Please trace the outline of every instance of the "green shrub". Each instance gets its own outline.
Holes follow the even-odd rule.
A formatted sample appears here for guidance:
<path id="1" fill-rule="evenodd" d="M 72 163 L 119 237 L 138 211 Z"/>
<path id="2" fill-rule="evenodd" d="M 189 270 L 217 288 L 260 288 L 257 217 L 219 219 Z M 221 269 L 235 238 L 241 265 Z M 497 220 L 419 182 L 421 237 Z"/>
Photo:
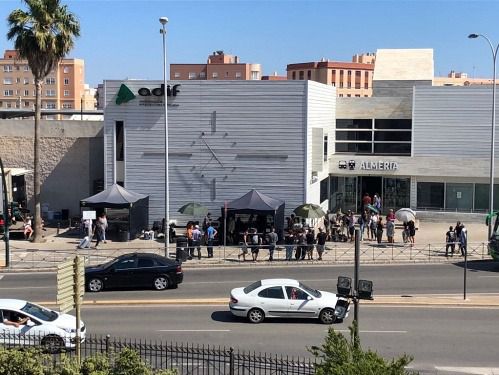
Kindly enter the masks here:
<path id="1" fill-rule="evenodd" d="M 0 348 L 0 375 L 46 375 L 46 364 L 50 364 L 50 357 L 47 355 L 42 353 L 38 350 L 34 349 L 18 350 L 11 350 Z"/>
<path id="2" fill-rule="evenodd" d="M 349 327 L 351 335 L 350 341 L 340 333 L 335 332 L 333 328 L 329 328 L 325 341 L 321 346 L 313 346 L 308 349 L 314 356 L 318 362 L 316 366 L 316 375 L 356 375 L 360 374 L 381 375 L 397 375 L 416 374 L 404 368 L 412 361 L 413 358 L 405 354 L 398 358 L 387 361 L 375 352 L 369 350 L 363 351 L 359 342 L 355 341 L 354 336 L 354 332 L 355 326 Z"/>
<path id="3" fill-rule="evenodd" d="M 98 354 L 83 360 L 81 367 L 81 375 L 110 375 L 110 368 L 111 368 L 109 359 L 106 355 Z"/>

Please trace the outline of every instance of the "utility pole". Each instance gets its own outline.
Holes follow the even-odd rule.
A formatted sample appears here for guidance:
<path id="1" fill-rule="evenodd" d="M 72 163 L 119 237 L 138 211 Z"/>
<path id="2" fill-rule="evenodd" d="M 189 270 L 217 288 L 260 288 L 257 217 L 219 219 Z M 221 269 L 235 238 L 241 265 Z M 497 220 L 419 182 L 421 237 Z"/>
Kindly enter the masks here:
<path id="1" fill-rule="evenodd" d="M 4 230 L 5 252 L 5 267 L 10 267 L 10 256 L 9 235 L 9 217 L 8 210 L 9 204 L 8 200 L 7 187 L 5 173 L 2 159 L 0 157 L 0 169 L 2 176 L 3 198 L 3 202 Z"/>

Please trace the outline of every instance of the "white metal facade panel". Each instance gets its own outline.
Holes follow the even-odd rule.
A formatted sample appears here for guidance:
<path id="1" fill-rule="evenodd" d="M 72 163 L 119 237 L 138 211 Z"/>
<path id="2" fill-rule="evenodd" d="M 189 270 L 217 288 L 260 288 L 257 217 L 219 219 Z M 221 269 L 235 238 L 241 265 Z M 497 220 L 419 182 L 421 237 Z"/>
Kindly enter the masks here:
<path id="1" fill-rule="evenodd" d="M 181 83 L 180 92 L 176 97 L 168 97 L 170 217 L 182 221 L 189 220 L 176 212 L 185 202 L 196 201 L 208 207 L 215 217 L 219 216 L 224 200 L 230 201 L 255 188 L 272 197 L 285 200 L 287 212 L 303 202 L 305 187 L 306 99 L 307 81 L 273 82 L 250 81 L 173 81 L 169 84 Z M 150 222 L 164 217 L 164 110 L 162 106 L 144 106 L 145 99 L 141 97 L 120 105 L 114 103 L 119 86 L 124 83 L 135 93 L 142 87 L 154 88 L 161 85 L 161 81 L 106 81 L 105 132 L 107 136 L 105 145 L 106 171 L 112 171 L 114 163 L 113 132 L 115 121 L 123 120 L 126 131 L 125 188 L 150 196 Z M 109 172 L 106 179 L 106 185 L 112 183 Z"/>

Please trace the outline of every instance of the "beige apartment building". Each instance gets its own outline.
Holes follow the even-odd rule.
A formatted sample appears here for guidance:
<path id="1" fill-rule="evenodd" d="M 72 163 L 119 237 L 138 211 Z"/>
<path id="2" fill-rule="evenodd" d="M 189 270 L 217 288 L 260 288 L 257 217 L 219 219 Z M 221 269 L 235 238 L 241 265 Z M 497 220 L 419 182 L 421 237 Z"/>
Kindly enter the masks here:
<path id="1" fill-rule="evenodd" d="M 312 62 L 292 64 L 287 64 L 287 80 L 311 80 L 325 84 L 336 86 L 337 97 L 368 97 L 372 96 L 372 82 L 374 69 L 375 57 L 374 52 L 360 55 L 354 55 L 351 62 L 345 62 L 331 61 L 323 59 L 319 62 Z"/>
<path id="2" fill-rule="evenodd" d="M 260 64 L 255 64 L 241 63 L 239 57 L 226 54 L 222 51 L 216 51 L 209 56 L 206 64 L 170 64 L 170 79 L 173 80 L 261 80 L 261 68 Z"/>
<path id="3" fill-rule="evenodd" d="M 95 99 L 88 98 L 88 85 L 85 89 L 84 78 L 84 60 L 80 59 L 63 59 L 51 73 L 46 78 L 42 86 L 42 109 L 81 109 L 83 104 L 83 109 L 95 109 Z M 34 78 L 28 65 L 27 60 L 20 60 L 16 50 L 6 50 L 2 59 L 0 59 L 0 109 L 33 109 L 35 104 L 35 91 Z"/>
<path id="4" fill-rule="evenodd" d="M 460 86 L 483 85 L 493 85 L 493 78 L 470 78 L 467 73 L 451 71 L 446 77 L 435 77 L 433 81 L 433 86 Z"/>

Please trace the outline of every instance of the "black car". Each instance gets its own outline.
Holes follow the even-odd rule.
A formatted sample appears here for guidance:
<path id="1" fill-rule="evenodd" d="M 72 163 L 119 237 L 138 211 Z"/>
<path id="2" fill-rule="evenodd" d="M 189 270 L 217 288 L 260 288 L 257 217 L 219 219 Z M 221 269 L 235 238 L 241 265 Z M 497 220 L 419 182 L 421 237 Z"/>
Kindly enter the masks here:
<path id="1" fill-rule="evenodd" d="M 178 262 L 159 255 L 147 253 L 133 253 L 120 256 L 104 264 L 98 266 L 85 268 L 85 277 L 86 289 L 91 292 L 98 292 L 104 289 L 133 288 L 152 288 L 158 290 L 164 290 L 168 288 L 176 288 L 183 280 L 183 274 L 181 266 Z"/>

